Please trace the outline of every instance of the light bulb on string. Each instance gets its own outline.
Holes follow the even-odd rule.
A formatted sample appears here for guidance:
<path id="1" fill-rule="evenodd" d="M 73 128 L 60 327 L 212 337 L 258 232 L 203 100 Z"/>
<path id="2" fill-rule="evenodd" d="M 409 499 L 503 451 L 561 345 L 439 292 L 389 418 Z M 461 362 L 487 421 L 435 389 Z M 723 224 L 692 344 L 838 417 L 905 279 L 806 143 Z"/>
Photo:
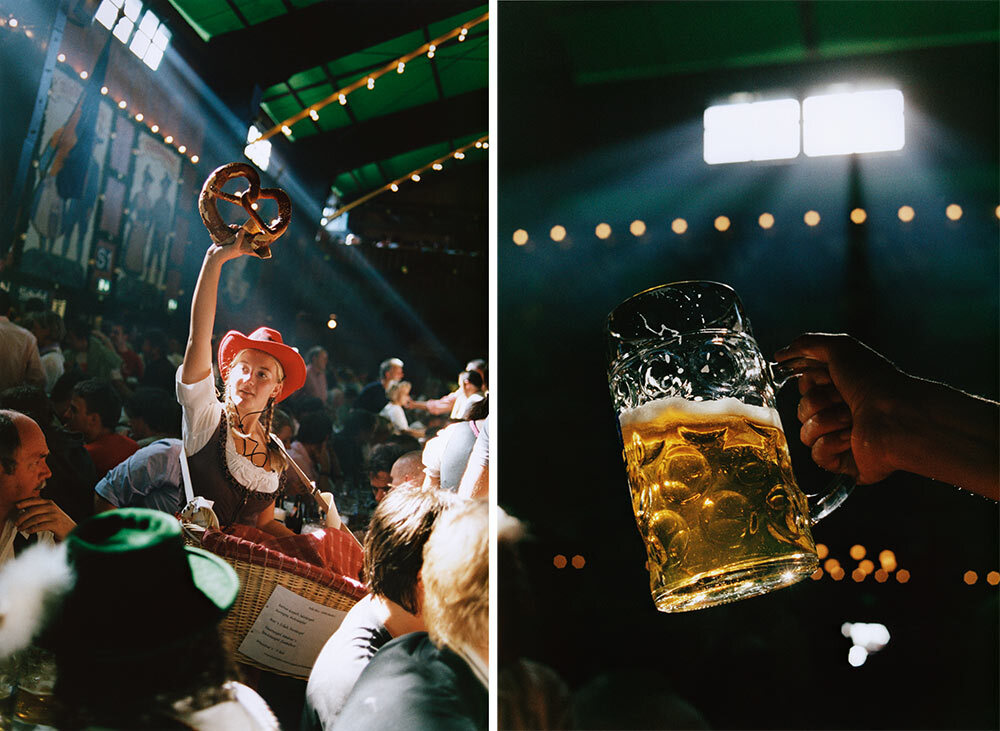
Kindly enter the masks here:
<path id="1" fill-rule="evenodd" d="M 454 153 L 454 158 L 460 160 L 464 159 L 465 156 L 463 152 L 459 151 L 458 151 Z"/>
<path id="2" fill-rule="evenodd" d="M 405 67 L 405 63 L 402 61 L 400 61 L 397 66 L 397 73 L 401 74 L 404 73 Z"/>
<path id="3" fill-rule="evenodd" d="M 318 121 L 319 119 L 319 115 L 316 109 L 310 109 L 309 114 L 310 118 L 314 121 Z"/>
<path id="4" fill-rule="evenodd" d="M 61 63 L 65 62 L 66 60 L 66 55 L 62 53 L 59 53 L 57 57 L 57 61 Z"/>
<path id="5" fill-rule="evenodd" d="M 172 144 L 173 140 L 173 139 L 172 135 L 169 135 L 164 138 L 164 142 L 167 144 Z"/>
<path id="6" fill-rule="evenodd" d="M 432 165 L 433 170 L 439 171 L 443 169 L 443 165 L 441 163 L 437 162 Z"/>
<path id="7" fill-rule="evenodd" d="M 190 159 L 193 164 L 198 164 L 199 160 L 200 159 L 198 155 L 192 155 Z"/>
<path id="8" fill-rule="evenodd" d="M 136 113 L 134 119 L 138 122 L 142 122 L 144 118 L 144 115 L 140 112 L 141 113 Z"/>
<path id="9" fill-rule="evenodd" d="M 373 76 L 369 76 L 367 80 L 367 88 L 370 90 L 374 88 L 375 84 L 375 80 Z"/>
<path id="10" fill-rule="evenodd" d="M 121 100 L 118 104 L 118 105 L 120 109 L 124 109 L 126 108 L 127 104 L 125 100 Z"/>
<path id="11" fill-rule="evenodd" d="M 392 183 L 389 187 L 392 192 L 398 192 L 399 188 L 399 187 L 396 183 Z"/>
<path id="12" fill-rule="evenodd" d="M 415 182 L 419 182 L 421 178 L 419 174 L 415 173 L 410 176 L 412 181 Z"/>
<path id="13" fill-rule="evenodd" d="M 338 97 L 339 103 L 342 105 L 346 105 L 347 101 L 346 97 L 342 92 Z"/>
<path id="14" fill-rule="evenodd" d="M 178 151 L 179 153 L 184 154 L 186 151 L 186 146 L 182 145 L 178 147 Z"/>

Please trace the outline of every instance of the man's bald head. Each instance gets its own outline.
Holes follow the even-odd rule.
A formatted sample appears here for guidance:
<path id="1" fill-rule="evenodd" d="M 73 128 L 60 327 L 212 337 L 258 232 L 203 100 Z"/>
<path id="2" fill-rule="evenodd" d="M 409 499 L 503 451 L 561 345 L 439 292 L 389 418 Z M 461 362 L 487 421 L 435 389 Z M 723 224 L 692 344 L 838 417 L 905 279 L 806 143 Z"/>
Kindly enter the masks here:
<path id="1" fill-rule="evenodd" d="M 397 487 L 407 483 L 419 485 L 423 484 L 424 478 L 424 466 L 422 460 L 422 451 L 416 450 L 402 455 L 393 463 L 390 474 L 390 487 Z"/>
<path id="2" fill-rule="evenodd" d="M 43 432 L 34 420 L 18 411 L 0 410 L 0 522 L 6 519 L 15 502 L 31 497 L 37 497 L 51 473 L 47 465 L 48 448 Z"/>

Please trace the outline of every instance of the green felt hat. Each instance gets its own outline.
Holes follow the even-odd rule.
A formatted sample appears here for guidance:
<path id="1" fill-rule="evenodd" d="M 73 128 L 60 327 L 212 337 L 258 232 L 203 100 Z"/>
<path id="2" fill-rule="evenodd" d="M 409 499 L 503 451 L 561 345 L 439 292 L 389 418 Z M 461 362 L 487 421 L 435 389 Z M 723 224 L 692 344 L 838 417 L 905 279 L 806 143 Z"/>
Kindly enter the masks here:
<path id="1" fill-rule="evenodd" d="M 67 539 L 67 559 L 76 579 L 47 634 L 46 643 L 59 654 L 85 652 L 103 656 L 139 655 L 157 651 L 215 626 L 234 602 L 239 590 L 239 580 L 232 567 L 221 558 L 205 550 L 185 545 L 178 520 L 167 513 L 141 508 L 131 508 L 104 512 L 80 524 Z"/>

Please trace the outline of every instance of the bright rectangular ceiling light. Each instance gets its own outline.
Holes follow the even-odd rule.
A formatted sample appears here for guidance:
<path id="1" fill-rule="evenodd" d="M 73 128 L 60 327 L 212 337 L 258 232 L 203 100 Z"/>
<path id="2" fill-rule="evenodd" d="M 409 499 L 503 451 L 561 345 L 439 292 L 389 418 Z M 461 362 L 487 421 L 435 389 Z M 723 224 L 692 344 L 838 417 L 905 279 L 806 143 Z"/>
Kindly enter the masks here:
<path id="1" fill-rule="evenodd" d="M 817 156 L 901 150 L 905 143 L 903 97 L 899 90 L 879 90 L 809 96 L 803 101 L 803 150 L 807 156 Z"/>
<path id="2" fill-rule="evenodd" d="M 713 164 L 795 158 L 800 152 L 800 103 L 793 98 L 767 101 L 712 106 L 706 109 L 704 115 L 704 139 L 703 156 L 706 163 Z"/>

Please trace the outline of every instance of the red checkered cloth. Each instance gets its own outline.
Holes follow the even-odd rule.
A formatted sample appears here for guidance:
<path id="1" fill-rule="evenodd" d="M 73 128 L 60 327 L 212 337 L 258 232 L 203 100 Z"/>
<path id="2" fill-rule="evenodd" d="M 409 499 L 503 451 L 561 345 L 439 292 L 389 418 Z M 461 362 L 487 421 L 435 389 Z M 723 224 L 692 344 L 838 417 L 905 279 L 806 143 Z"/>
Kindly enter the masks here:
<path id="1" fill-rule="evenodd" d="M 202 547 L 221 556 L 295 574 L 359 599 L 368 593 L 368 587 L 359 580 L 363 561 L 361 547 L 341 530 L 327 530 L 305 535 L 297 535 L 278 538 L 251 526 L 233 525 L 228 532 L 207 530 L 202 539 Z"/>

